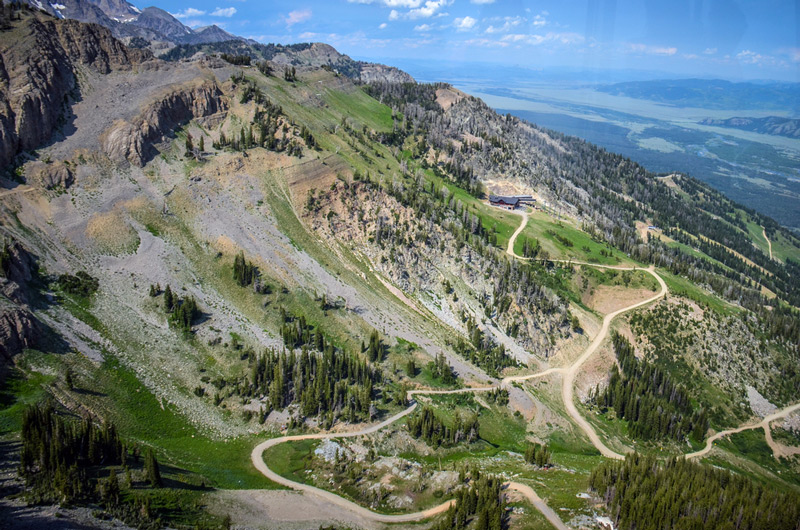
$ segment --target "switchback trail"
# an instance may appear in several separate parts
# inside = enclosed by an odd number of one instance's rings
[[[446,390],[410,390],[406,396],[412,401],[408,408],[381,422],[356,431],[320,433],[278,437],[258,444],[251,453],[252,464],[267,478],[277,483],[296,490],[314,494],[336,505],[350,510],[365,519],[383,523],[398,523],[420,521],[445,512],[455,501],[451,500],[424,511],[406,514],[391,515],[374,512],[327,490],[293,481],[274,472],[265,463],[263,453],[268,449],[282,443],[293,441],[356,437],[374,433],[412,413],[418,407],[413,397],[419,395],[439,395],[486,392],[510,386],[514,383],[557,373],[564,375],[562,382],[562,398],[568,413],[604,457],[615,459],[624,459],[624,455],[616,452],[604,444],[591,424],[579,413],[574,401],[574,385],[579,369],[598,349],[607,337],[612,320],[622,314],[649,304],[665,296],[668,291],[666,283],[653,267],[619,266],[605,265],[567,260],[550,260],[559,263],[617,270],[641,270],[653,276],[660,285],[660,291],[652,297],[605,315],[600,330],[582,355],[567,368],[551,368],[534,374],[506,377],[497,385]],[[705,449],[685,455],[687,459],[701,457],[710,451],[715,441],[730,434],[750,429],[767,428],[770,422],[800,409],[800,402],[765,417],[761,422],[719,432],[707,439]],[[522,494],[559,530],[569,530],[554,511],[542,500],[529,485],[509,481],[504,487]],[[522,222],[508,242],[507,253],[516,258],[524,260],[528,259],[515,254],[514,249],[515,240],[527,224],[528,217],[526,212],[517,212],[522,216]]]

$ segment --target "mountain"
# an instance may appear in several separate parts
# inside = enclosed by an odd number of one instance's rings
[[[435,530],[485,528],[563,527],[686,528],[795,529],[800,521],[800,476],[797,471],[800,370],[800,239],[768,217],[744,207],[687,174],[655,174],[620,155],[489,108],[483,101],[444,83],[421,84],[388,76],[365,83],[363,72],[383,69],[353,62],[325,44],[237,48],[258,56],[221,52],[168,61],[126,46],[105,27],[62,19],[16,4],[0,8],[0,120],[5,160],[0,193],[0,515],[4,527],[147,528],[384,528],[386,524],[430,524]],[[336,70],[361,67],[358,78]]]
[[[231,57],[246,57],[253,61],[269,61],[281,66],[318,69],[324,66],[344,76],[367,83],[374,82],[415,83],[413,77],[398,68],[385,65],[354,60],[348,56],[340,53],[331,46],[323,43],[301,43],[288,45],[272,44],[229,40],[222,42],[177,45],[161,56],[163,60],[174,61],[190,59],[199,53],[208,54],[224,54]]]
[[[792,138],[796,138],[800,137],[800,120],[794,119],[772,116],[762,118],[736,117],[725,119],[721,119],[707,118],[699,122],[700,124],[713,126],[734,128],[763,134],[767,134]]]
[[[160,41],[172,44],[217,42],[227,40],[244,40],[215,26],[206,27],[195,30],[186,26],[166,11],[156,7],[150,7],[140,10],[125,0],[64,0],[63,2],[43,4],[37,0],[27,0],[29,5],[49,13],[58,18],[69,18],[90,23],[96,23],[109,28],[116,37],[121,38],[139,37],[149,41]]]
[[[682,79],[678,80],[656,80],[625,82],[599,86],[597,90],[610,94],[648,100],[683,107],[694,107],[705,109],[733,110],[737,109],[760,110],[789,110],[794,113],[800,112],[800,83],[767,83],[759,84],[747,82],[732,82],[723,80]]]

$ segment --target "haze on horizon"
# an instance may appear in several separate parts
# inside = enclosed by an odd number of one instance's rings
[[[674,2],[617,0],[591,0],[584,2],[505,0],[312,0],[296,2],[257,2],[253,0],[162,0],[156,4],[192,27],[216,24],[233,33],[265,43],[325,42],[354,57],[390,63],[394,59],[484,63],[540,69],[564,68],[663,72],[678,77],[717,77],[733,80],[765,80],[800,82],[800,2],[788,0],[744,1],[728,0],[678,0]]]

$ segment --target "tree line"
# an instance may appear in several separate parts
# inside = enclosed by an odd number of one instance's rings
[[[477,414],[465,415],[456,412],[452,426],[447,425],[444,421],[435,415],[432,407],[424,406],[421,412],[410,417],[407,421],[408,432],[415,438],[421,438],[429,445],[433,447],[443,446],[448,447],[462,442],[471,443],[479,439],[479,423]]]
[[[505,497],[502,492],[502,480],[496,476],[482,475],[476,471],[472,471],[473,477],[468,487],[462,487],[456,491],[455,502],[431,528],[431,530],[465,530],[469,528],[476,530],[502,530],[507,522]]]
[[[606,505],[617,529],[626,530],[794,530],[800,527],[800,495],[790,488],[780,489],[763,484],[745,476],[707,465],[676,458],[661,462],[654,457],[636,453],[626,456],[625,461],[606,461],[592,471],[590,478],[590,486]]]
[[[633,347],[627,339],[615,331],[612,335],[612,342],[621,370],[613,366],[608,384],[604,390],[595,389],[593,400],[602,409],[613,409],[618,417],[628,421],[628,430],[631,436],[647,440],[654,440],[668,438],[681,441],[690,435],[697,441],[702,441],[708,428],[708,419],[705,409],[693,410],[686,388],[673,382],[669,375],[653,364],[636,358]]]

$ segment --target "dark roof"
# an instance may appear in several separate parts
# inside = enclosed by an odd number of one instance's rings
[[[511,205],[515,205],[519,203],[519,198],[515,197],[501,196],[490,195],[489,200],[493,203],[501,203]]]

